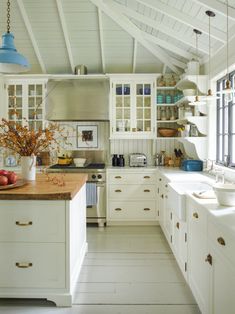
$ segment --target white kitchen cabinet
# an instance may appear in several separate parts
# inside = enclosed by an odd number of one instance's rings
[[[86,191],[85,184],[71,201],[60,200],[56,201],[24,200],[16,201],[6,200],[0,200],[0,297],[5,298],[42,298],[50,300],[54,302],[59,306],[71,306],[74,289],[81,267],[87,249],[86,234]]]
[[[156,96],[155,85],[157,75],[146,74],[144,75],[138,74],[128,75],[123,74],[119,75],[110,75],[110,138],[113,139],[136,138],[134,139],[143,138],[150,139],[154,138],[155,128],[155,118],[156,114],[155,103]]]
[[[209,222],[208,227],[208,239],[209,237],[208,247],[207,264],[210,269],[210,309],[209,313],[212,314],[229,313],[233,313],[235,308],[235,300],[234,296],[235,284],[235,258],[234,247],[235,249],[234,241],[231,237],[225,230],[221,230],[218,226],[211,222]]]
[[[156,201],[156,170],[148,169],[140,168],[142,169],[108,169],[107,176],[107,225],[118,224],[157,224]]]
[[[208,305],[209,301],[208,284],[209,280],[208,267],[206,263],[205,264],[205,259],[208,253],[207,242],[207,213],[205,209],[193,200],[188,198],[187,200],[188,220],[188,271],[189,285],[192,291],[202,313],[208,313]]]
[[[7,78],[5,82],[6,93],[6,97],[7,109],[6,118],[11,121],[15,121],[23,125],[28,123],[30,128],[37,129],[44,127],[45,105],[46,89],[46,79],[11,79]]]

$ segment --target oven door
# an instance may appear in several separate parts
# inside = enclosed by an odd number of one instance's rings
[[[106,220],[106,186],[105,182],[87,182],[87,210],[86,208],[87,216],[87,223],[98,223],[98,225],[102,227],[105,224]],[[94,183],[95,185],[95,191],[96,195],[95,198],[90,196],[92,194],[91,190],[94,189]]]

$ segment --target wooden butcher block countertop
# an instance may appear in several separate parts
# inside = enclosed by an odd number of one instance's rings
[[[0,200],[72,200],[74,196],[78,193],[87,180],[87,174],[81,173],[75,173],[67,174],[67,173],[63,175],[61,174],[49,174],[49,180],[45,174],[36,174],[36,181],[29,181],[24,185],[20,187],[10,189],[0,190]],[[65,186],[59,186],[58,184],[54,184],[51,180],[55,178],[54,180],[65,182]]]

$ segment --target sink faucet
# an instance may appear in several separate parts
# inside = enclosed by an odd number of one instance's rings
[[[224,185],[225,181],[224,172],[223,170],[218,170],[218,168],[215,172],[216,176],[215,181],[216,183],[220,182],[219,180],[220,180],[221,177],[221,184],[222,182]]]

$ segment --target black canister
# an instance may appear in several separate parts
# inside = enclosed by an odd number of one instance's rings
[[[114,154],[112,158],[112,166],[118,166],[118,158],[117,154]]]
[[[125,165],[125,160],[123,156],[124,155],[119,155],[118,162],[118,166],[120,167],[124,167]]]

